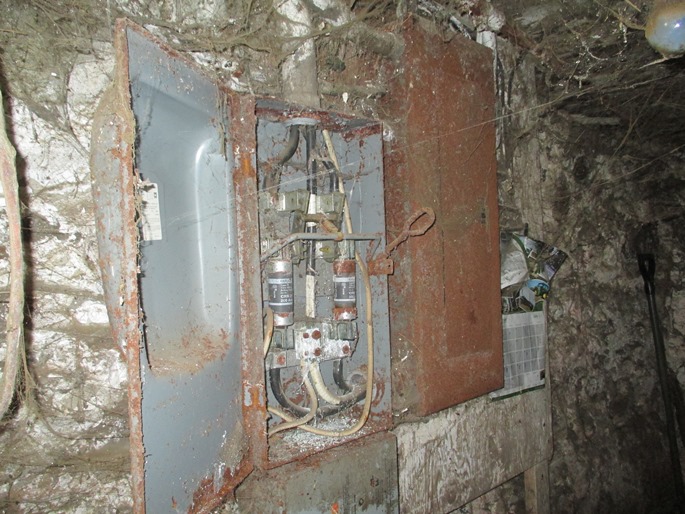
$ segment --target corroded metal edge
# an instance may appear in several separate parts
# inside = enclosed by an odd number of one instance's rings
[[[142,426],[141,346],[143,342],[140,328],[141,318],[138,282],[138,229],[136,221],[136,199],[135,190],[138,176],[134,166],[135,140],[135,121],[131,106],[127,30],[133,30],[157,45],[171,58],[179,60],[205,76],[206,72],[129,20],[121,19],[116,22],[114,36],[115,58],[114,81],[101,100],[95,116],[92,134],[91,168],[99,249],[99,260],[108,313],[114,336],[127,363],[132,498],[134,514],[144,514],[146,510],[145,493],[145,457]],[[254,175],[254,141],[249,141],[255,123],[253,101],[237,102],[237,96],[211,78],[219,90],[219,94],[231,107],[231,124],[236,123],[235,134],[248,134],[245,141],[238,139],[232,142],[235,155],[234,182],[239,201],[244,197],[252,198],[254,215],[249,214],[249,205],[237,209],[246,209],[256,232],[256,186],[251,184],[250,177]],[[252,470],[255,449],[260,447],[258,437],[247,445],[253,453],[244,455],[235,469],[226,470],[219,485],[210,477],[204,478],[194,493],[189,512],[207,512],[219,505]],[[250,436],[261,425],[266,445],[265,420],[266,413],[263,386],[263,368],[261,375],[258,367],[243,366],[243,383],[255,384],[256,392],[243,387],[243,393],[256,400],[250,403],[247,396],[243,400],[245,421],[253,420],[244,432]],[[241,342],[243,346],[243,358],[250,353],[247,334],[261,334],[260,318],[253,316],[254,297],[241,293]],[[258,248],[248,231],[238,230],[241,259],[249,267],[251,253],[256,257],[256,267],[248,272],[241,263],[241,279],[244,285],[250,273],[259,273]],[[238,220],[250,228],[244,217],[239,215]]]
[[[266,429],[267,421],[264,360],[261,351],[261,339],[263,332],[261,320],[261,279],[259,244],[257,181],[256,162],[256,109],[254,97],[238,97],[227,93],[231,100],[231,129],[235,168],[233,175],[236,204],[236,214],[240,287],[240,332],[242,348],[243,421],[249,444],[251,460],[254,465],[261,468],[266,464],[268,447]]]
[[[135,125],[128,85],[128,51],[125,36],[126,21],[118,20],[115,31],[115,70],[114,81],[101,100],[94,116],[90,161],[99,251],[99,266],[102,274],[106,303],[114,337],[126,360],[128,376],[128,398],[133,508],[135,514],[145,513],[144,454],[142,435],[142,399],[140,369],[140,318],[138,298],[137,256],[138,232],[136,224],[134,155]],[[120,255],[115,263],[111,255]]]

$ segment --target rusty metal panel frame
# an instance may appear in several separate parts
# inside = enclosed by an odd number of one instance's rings
[[[99,252],[99,265],[102,275],[106,306],[115,341],[121,350],[126,361],[128,370],[128,399],[133,507],[135,514],[144,513],[144,458],[141,415],[140,344],[137,269],[137,246],[138,230],[136,225],[135,188],[136,179],[133,169],[133,150],[135,139],[135,127],[128,84],[128,56],[120,22],[115,33],[116,60],[113,83],[103,97],[94,116],[92,134],[90,163],[94,198],[96,209],[95,214]]]
[[[261,272],[259,245],[257,182],[256,159],[256,126],[257,122],[255,97],[242,97],[235,107],[233,150],[235,157],[234,187],[236,196],[238,239],[239,271],[241,284],[240,305],[241,337],[243,344],[242,362],[243,374],[243,411],[245,431],[248,437],[251,462],[258,468],[266,468],[268,450],[266,397],[264,360],[261,349],[261,341],[263,337],[263,326],[261,316],[262,294],[260,278]]]

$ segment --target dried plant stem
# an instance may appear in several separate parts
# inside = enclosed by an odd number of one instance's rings
[[[21,236],[21,224],[17,174],[15,162],[17,152],[8,139],[6,131],[4,109],[2,105],[2,95],[0,91],[0,178],[5,197],[6,211],[9,226],[10,282],[9,309],[6,324],[6,340],[7,346],[0,393],[0,418],[4,417],[10,405],[14,395],[23,339],[24,279],[24,260]]]
[[[624,0],[625,2],[626,3],[636,10],[641,13],[642,11],[641,9],[632,2],[629,0]]]

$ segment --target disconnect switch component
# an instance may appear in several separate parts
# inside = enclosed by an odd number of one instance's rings
[[[348,321],[340,322],[323,321],[319,324],[295,323],[292,328],[295,347],[295,355],[298,361],[303,359],[323,361],[342,358],[350,355],[356,347],[357,333],[356,323]]]
[[[298,189],[294,191],[282,193],[279,194],[276,209],[281,212],[290,212],[294,211],[307,212],[309,201],[309,192],[305,189]]]
[[[294,303],[293,280],[292,261],[283,259],[273,259],[269,261],[269,269],[267,279],[269,295],[269,305],[274,313],[274,325],[280,327],[292,325],[294,320]]]
[[[356,300],[356,264],[354,259],[345,259],[334,262],[333,266],[334,304],[333,315],[335,320],[351,320],[356,319],[357,315]]]

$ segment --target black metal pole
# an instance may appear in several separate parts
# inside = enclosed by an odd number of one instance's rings
[[[638,265],[644,281],[645,292],[647,297],[652,331],[654,341],[658,373],[663,402],[665,407],[667,436],[669,443],[671,465],[674,481],[679,513],[685,512],[685,490],[683,482],[679,451],[677,443],[675,422],[668,381],[668,370],[665,351],[665,347],[656,305],[654,277],[655,273],[655,258],[653,254],[638,254]]]

